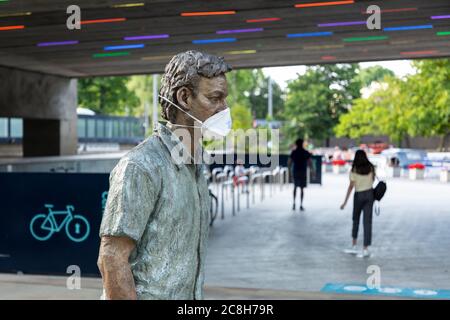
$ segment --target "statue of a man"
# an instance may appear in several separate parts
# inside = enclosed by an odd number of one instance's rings
[[[203,299],[203,289],[205,254],[209,228],[209,193],[202,166],[196,157],[202,149],[198,138],[207,133],[227,133],[232,126],[226,101],[227,93],[227,83],[225,73],[232,69],[222,58],[196,51],[189,51],[175,55],[167,65],[162,80],[159,100],[162,107],[162,117],[167,121],[167,125],[159,124],[153,135],[134,148],[121,159],[110,175],[110,188],[100,230],[101,241],[98,262],[103,280],[103,299]],[[178,157],[180,150],[189,156]]]

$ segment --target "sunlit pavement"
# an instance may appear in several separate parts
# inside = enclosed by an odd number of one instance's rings
[[[326,174],[322,186],[310,185],[306,191],[304,204],[306,211],[292,211],[291,186],[282,191],[275,187],[273,196],[269,197],[268,188],[263,203],[256,196],[256,204],[245,210],[245,195],[241,199],[241,209],[233,218],[228,205],[224,221],[219,217],[212,228],[206,268],[205,299],[377,299],[381,297],[319,292],[328,283],[365,284],[368,276],[367,267],[374,264],[380,267],[382,287],[412,288],[438,290],[450,288],[450,203],[449,199],[450,185],[432,181],[410,181],[405,179],[389,180],[387,193],[382,202],[381,215],[374,218],[372,257],[365,259],[360,259],[342,252],[350,243],[351,220],[351,204],[343,211],[339,210],[347,185],[347,176]],[[80,290],[67,290],[65,277],[0,274],[0,299],[98,299],[101,293],[101,279],[82,277]]]
[[[344,199],[349,176],[328,174],[324,176],[323,186],[311,185],[306,189],[304,206],[306,211],[292,211],[292,187],[276,194],[248,210],[242,209],[233,217],[228,213],[225,220],[217,220],[212,229],[207,264],[206,284],[213,286],[255,288],[317,292],[328,283],[366,284],[368,265],[378,265],[381,272],[381,286],[393,286],[404,288],[450,289],[450,185],[435,180],[413,181],[405,179],[388,180],[388,190],[381,204],[381,216],[374,216],[372,256],[365,260],[342,252],[351,242],[351,203],[342,211],[338,208]],[[362,246],[362,228],[361,224],[359,238]]]

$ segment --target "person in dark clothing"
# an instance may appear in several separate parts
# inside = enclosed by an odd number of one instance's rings
[[[304,210],[303,203],[304,193],[304,189],[307,185],[307,170],[308,166],[311,167],[311,153],[304,149],[302,139],[296,139],[296,149],[292,151],[290,157],[288,161],[288,165],[291,169],[292,166],[292,172],[294,181],[293,202],[293,210],[295,210],[296,193],[298,186],[301,190],[300,197],[300,210],[303,211]]]

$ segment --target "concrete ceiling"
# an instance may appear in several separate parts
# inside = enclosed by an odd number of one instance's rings
[[[328,2],[323,0],[300,0],[296,1],[268,0],[185,1],[177,0],[155,0],[151,1],[135,0],[107,1],[88,0],[0,0],[0,65],[69,77],[155,73],[161,73],[165,65],[173,54],[190,49],[197,49],[224,56],[235,68],[384,60],[450,56],[450,18],[450,0],[430,0],[426,1],[408,0],[382,1],[344,1],[351,3],[322,6],[304,6],[296,9],[295,4]],[[381,8],[381,30],[369,30],[365,25],[359,24],[347,26],[318,26],[324,24],[367,20],[368,15],[364,13],[367,7],[374,3]],[[66,7],[75,3],[80,6],[82,21],[103,19],[126,18],[116,22],[82,24],[81,30],[68,30]],[[234,14],[207,16],[181,16],[182,12],[202,12],[234,10]],[[167,34],[169,38],[124,41],[124,37]],[[105,46],[144,44],[144,48],[106,51]],[[217,39],[235,38],[235,42],[199,44],[193,44],[193,40]],[[37,46],[39,42],[78,41],[77,45]],[[233,30],[238,29],[256,29],[260,31],[229,34],[216,34],[221,30]],[[384,28],[425,25],[424,29],[388,31]],[[289,38],[287,34],[310,33],[322,32],[322,36],[301,37]],[[128,52],[121,56],[95,58],[94,54]],[[368,41],[350,41],[356,37],[378,37]],[[254,19],[277,18],[270,21],[250,22]],[[25,28],[8,30],[4,27],[18,25]],[[140,3],[145,5],[127,6],[120,5]]]

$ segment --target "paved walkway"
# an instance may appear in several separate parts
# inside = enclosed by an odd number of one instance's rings
[[[351,215],[351,204],[342,212],[338,208],[344,198],[347,176],[335,176],[330,174],[324,176],[323,186],[311,185],[306,191],[304,212],[292,211],[291,187],[276,191],[272,198],[268,197],[261,203],[257,196],[257,204],[245,210],[245,197],[242,197],[241,210],[232,218],[228,206],[224,220],[216,220],[211,230],[206,276],[205,295],[207,299],[309,299],[378,298],[374,296],[347,295],[319,292],[326,283],[366,284],[366,270],[369,265],[378,265],[381,270],[381,285],[405,288],[450,289],[450,186],[434,181],[413,182],[403,179],[388,181],[388,192],[383,200],[381,216],[374,216],[373,256],[368,259],[360,259],[343,253],[342,249],[350,243]],[[101,292],[101,279],[82,278],[82,290],[67,290],[65,277],[56,277],[0,274],[0,299],[98,299]]]
[[[359,259],[341,252],[351,241],[351,204],[343,211],[339,210],[347,188],[347,176],[327,174],[323,180],[323,186],[311,185],[306,191],[304,206],[306,211],[292,211],[291,188],[266,199],[249,210],[243,209],[234,217],[227,216],[225,220],[218,220],[212,229],[208,254],[206,282],[210,285],[228,287],[255,288],[317,292],[327,283],[356,283],[365,284],[368,276],[366,272],[369,265],[378,265],[381,270],[381,286],[390,285],[411,288],[450,289],[450,186],[434,181],[412,181],[401,179],[388,181],[388,191],[382,202],[381,216],[374,216],[372,257],[368,259]]]

